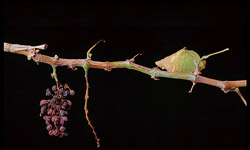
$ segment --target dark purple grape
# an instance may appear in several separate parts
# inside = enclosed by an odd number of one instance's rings
[[[46,128],[49,132],[52,128],[52,125],[50,124],[48,124]]]
[[[73,96],[75,95],[75,91],[74,90],[70,90],[70,95]]]

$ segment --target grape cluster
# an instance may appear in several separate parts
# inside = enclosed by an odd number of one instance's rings
[[[72,104],[72,102],[65,98],[69,95],[74,96],[75,92],[74,90],[71,90],[67,84],[61,85],[62,84],[58,85],[59,86],[56,85],[52,86],[53,95],[49,88],[46,91],[46,96],[52,96],[52,98],[48,100],[42,100],[40,101],[41,111],[40,116],[44,119],[47,126],[46,128],[48,131],[49,135],[53,136],[58,136],[61,138],[68,135],[69,134],[65,132],[66,127],[63,126],[65,121],[68,121],[68,116],[67,118],[68,112]]]

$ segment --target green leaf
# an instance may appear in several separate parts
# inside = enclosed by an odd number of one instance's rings
[[[196,68],[196,64],[200,59],[200,57],[195,51],[191,50],[187,50],[184,48],[175,53],[160,60],[155,62],[155,64],[159,67],[163,69],[165,69],[170,72],[185,73],[191,73],[195,72]],[[205,60],[201,60],[203,61],[200,61],[198,67],[199,71],[200,71],[205,68]]]

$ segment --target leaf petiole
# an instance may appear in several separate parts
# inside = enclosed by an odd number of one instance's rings
[[[200,62],[201,61],[206,59],[210,57],[211,56],[222,53],[229,50],[229,48],[226,48],[226,49],[213,53],[206,55],[201,57],[195,65],[196,65],[196,71],[194,72],[198,72],[198,66]]]

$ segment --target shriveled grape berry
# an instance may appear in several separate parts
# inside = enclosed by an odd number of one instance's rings
[[[62,125],[64,125],[64,120],[61,119],[59,123]]]
[[[67,114],[67,112],[62,110],[60,110],[59,115],[60,116],[65,116],[63,115]]]
[[[50,124],[48,124],[46,128],[49,132],[52,128],[52,125]]]
[[[46,96],[50,96],[51,94],[50,90],[48,88],[46,91],[46,95],[45,93]]]
[[[48,104],[48,101],[46,100],[41,100],[40,102],[40,106],[42,106]]]
[[[47,111],[47,115],[51,115],[52,113],[52,109],[50,109]]]
[[[67,121],[68,121],[68,118],[66,117],[61,117],[62,120]]]
[[[66,128],[62,126],[58,129],[62,132],[66,129]]]
[[[57,136],[59,135],[59,130],[57,129],[56,128],[53,132],[54,135]]]
[[[52,136],[53,134],[53,130],[51,130],[47,133],[50,133],[48,134]]]
[[[46,120],[45,122],[48,126],[50,123],[50,121]]]
[[[75,91],[74,90],[70,90],[70,95],[73,96],[75,95]]]
[[[71,106],[72,104],[73,103],[69,100],[66,100],[68,105]]]
[[[64,89],[62,88],[60,88],[59,91],[60,94],[62,94]]]
[[[61,133],[59,137],[61,138],[65,136],[68,136],[68,133],[62,132]]]
[[[41,110],[41,114],[44,114],[45,112],[46,106],[42,106]]]
[[[64,90],[63,97],[66,97],[69,93],[69,91],[67,89],[65,92]]]
[[[53,87],[52,85],[52,90],[55,92],[57,90],[57,86],[55,84]]]
[[[51,117],[49,116],[43,116],[44,121],[45,120],[48,120],[49,121]]]

